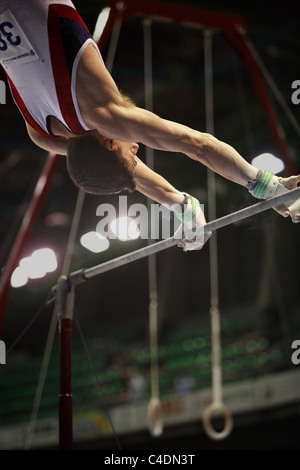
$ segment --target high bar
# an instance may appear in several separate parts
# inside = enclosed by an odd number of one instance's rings
[[[74,286],[105,272],[119,267],[159,252],[176,245],[181,241],[179,240],[174,240],[171,236],[170,238],[154,243],[130,253],[108,261],[90,268],[84,268],[70,274],[68,280],[69,286]],[[300,186],[276,197],[271,198],[252,205],[207,223],[203,228],[204,230],[204,234],[210,231],[214,231],[267,210],[277,206],[286,201],[291,201],[300,197]]]

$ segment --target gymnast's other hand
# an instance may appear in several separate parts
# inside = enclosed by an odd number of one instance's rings
[[[256,179],[249,182],[248,188],[250,193],[255,197],[262,199],[269,199],[286,193],[290,190],[295,189],[300,183],[300,175],[284,178],[278,177],[266,170],[262,171],[260,170]],[[278,213],[285,217],[290,216],[293,222],[296,223],[300,222],[300,197],[297,200],[293,199],[287,201],[273,208],[278,212]]]
[[[275,210],[285,217],[290,216],[294,223],[300,223],[300,197],[298,199],[287,203],[275,208]],[[279,182],[286,188],[290,190],[294,189],[300,185],[300,175],[293,176],[286,178],[279,178]]]
[[[181,206],[182,210],[182,214],[180,216],[177,212],[177,216],[182,222],[178,229],[176,231],[173,236],[173,240],[181,239],[177,246],[183,249],[184,252],[189,251],[200,250],[211,236],[211,232],[204,233],[204,227],[206,224],[204,213],[198,200],[189,195],[185,194],[185,198]]]

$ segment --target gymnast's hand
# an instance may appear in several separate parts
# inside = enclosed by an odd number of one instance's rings
[[[173,235],[173,240],[182,240],[178,243],[178,247],[183,248],[184,251],[200,250],[211,236],[211,232],[204,234],[204,225],[206,225],[206,220],[200,204],[198,200],[189,195],[184,194],[185,198],[181,206],[182,212],[175,211],[176,216],[182,221],[182,223]]]
[[[294,223],[300,223],[300,197],[299,199],[287,203],[286,205],[284,204],[275,208],[275,210],[285,217],[290,216]],[[296,187],[300,185],[300,175],[293,176],[286,178],[279,178],[279,183],[289,190],[295,189]]]
[[[258,176],[256,179],[249,182],[249,192],[255,197],[262,199],[269,199],[278,196],[296,188],[300,183],[300,175],[284,178],[278,177],[265,170],[259,172]],[[293,222],[296,223],[300,222],[300,197],[296,200],[293,199],[273,208],[284,217],[290,216]]]

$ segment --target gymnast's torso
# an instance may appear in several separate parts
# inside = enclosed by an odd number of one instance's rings
[[[81,115],[76,94],[76,74],[80,58],[87,47],[91,42],[101,57],[100,53],[87,28],[70,0],[0,0],[0,60],[7,77],[13,97],[21,113],[28,124],[40,134],[47,136],[53,135],[50,126],[51,117],[55,117],[69,131],[74,134],[80,134],[89,130]]]

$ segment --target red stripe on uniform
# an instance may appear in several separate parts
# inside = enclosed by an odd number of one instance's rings
[[[62,115],[72,132],[76,134],[80,134],[85,133],[85,129],[81,125],[79,121],[74,107],[71,90],[71,78],[69,73],[62,42],[59,25],[59,18],[66,17],[74,20],[79,23],[88,31],[87,27],[75,9],[66,5],[54,4],[49,6],[48,23],[48,36],[52,68],[56,89],[57,95]]]

